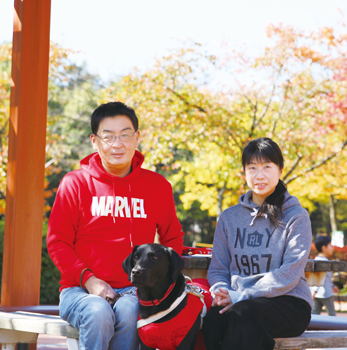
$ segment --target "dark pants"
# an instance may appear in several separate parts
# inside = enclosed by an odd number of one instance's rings
[[[329,316],[336,316],[336,313],[334,305],[334,296],[333,296],[329,298],[315,298],[313,301],[313,307],[312,314],[320,314],[322,311],[322,307],[325,306],[327,313],[328,311]]]
[[[218,314],[222,307],[212,307],[204,319],[203,324],[203,332],[207,350],[273,350],[275,342],[273,338],[282,337],[292,337],[301,335],[306,329],[310,321],[311,315],[311,309],[308,303],[301,299],[289,296],[280,296],[273,298],[257,298],[239,302],[232,306],[228,312],[223,314]]]

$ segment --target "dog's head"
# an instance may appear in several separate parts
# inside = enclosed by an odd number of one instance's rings
[[[142,286],[153,287],[158,280],[163,282],[168,279],[171,279],[171,282],[175,282],[177,279],[184,266],[184,261],[174,249],[158,244],[145,244],[140,246],[135,246],[132,253],[123,261],[122,265],[123,269],[128,275],[128,280],[137,287]]]

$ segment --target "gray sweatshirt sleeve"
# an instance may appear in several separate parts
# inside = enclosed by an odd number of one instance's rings
[[[278,268],[272,271],[266,273],[248,277],[232,276],[232,281],[231,285],[233,289],[237,288],[241,293],[238,301],[260,297],[274,297],[286,294],[296,287],[300,280],[304,275],[304,270],[309,255],[312,240],[311,225],[308,213],[304,210],[298,215],[290,219],[286,226],[286,243],[282,265]]]
[[[208,270],[207,276],[211,289],[212,294],[217,288],[222,287],[229,290],[231,289],[230,282],[231,284],[231,278],[230,269],[231,259],[225,227],[224,228],[223,213],[218,222],[215,233],[214,237],[213,246],[213,251],[212,258],[210,266]]]
[[[221,287],[224,289],[231,290],[230,284],[231,280],[230,267],[231,262],[231,258],[229,249],[228,244],[227,231],[225,228],[225,223],[223,219],[223,213],[218,221],[218,222],[213,241],[213,251],[212,258],[210,266],[207,273],[207,278],[209,283],[211,287],[210,291],[211,291],[213,298],[214,296],[214,292]]]

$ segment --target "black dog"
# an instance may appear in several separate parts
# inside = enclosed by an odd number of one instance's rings
[[[184,260],[172,249],[159,244],[146,244],[139,246],[135,246],[133,253],[128,256],[124,261],[122,265],[124,270],[128,275],[128,279],[137,287],[137,292],[140,304],[140,316],[142,321],[149,322],[149,318],[154,315],[162,316],[162,312],[171,311],[163,317],[153,322],[148,326],[139,329],[139,323],[138,321],[139,334],[142,342],[141,349],[152,349],[159,348],[172,349],[193,350],[199,330],[201,321],[200,310],[197,316],[192,312],[184,316],[183,313],[189,308],[190,300],[186,309],[186,307],[189,295],[185,293],[185,279],[181,272],[184,266]],[[178,320],[179,325],[171,326],[182,310],[182,316],[186,319],[190,316],[194,318],[189,327],[182,324],[182,319]],[[151,335],[143,334],[147,327],[157,327]],[[202,309],[202,304],[199,298],[195,298]],[[179,302],[178,307],[173,308]],[[167,321],[170,325],[167,327]]]

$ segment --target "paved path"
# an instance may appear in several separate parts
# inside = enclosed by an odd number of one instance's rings
[[[67,350],[66,338],[65,337],[57,336],[52,336],[44,334],[40,334],[38,338],[37,346],[37,350]]]

